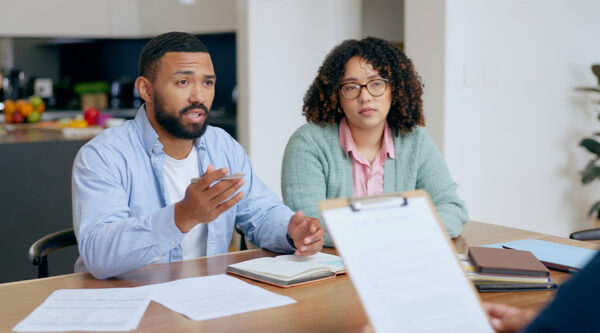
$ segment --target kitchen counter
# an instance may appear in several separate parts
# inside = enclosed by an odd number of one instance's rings
[[[100,133],[102,129],[94,126],[82,129],[68,129],[62,130],[55,127],[41,126],[42,123],[8,124],[4,122],[4,115],[0,113],[0,144],[28,143],[43,142],[70,141],[87,141]],[[235,138],[236,136],[236,120],[235,115],[229,115],[219,110],[213,110],[209,119],[210,125],[220,127],[227,131]],[[42,113],[42,122],[56,120],[67,117],[72,118],[83,113],[75,111],[47,111]],[[110,110],[102,111],[103,114],[107,113],[117,118],[133,119],[138,109],[121,109],[119,110]]]
[[[39,124],[0,124],[0,144],[11,144],[26,143],[45,142],[68,141],[86,141],[92,138],[101,132],[102,128],[94,126],[82,129],[69,129],[43,128],[36,126]]]

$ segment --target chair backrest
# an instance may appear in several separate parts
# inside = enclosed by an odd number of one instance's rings
[[[57,250],[70,246],[77,245],[77,241],[74,232],[73,228],[66,229],[49,234],[39,239],[32,244],[29,250],[29,258],[33,265],[37,265],[37,278],[48,277],[48,264],[47,255]]]
[[[248,249],[244,234],[241,228],[237,225],[235,225],[235,230],[240,236],[240,243],[239,250],[242,251],[246,250]]]

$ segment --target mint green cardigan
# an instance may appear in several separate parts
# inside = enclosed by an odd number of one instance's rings
[[[282,193],[285,204],[295,211],[303,211],[306,216],[315,217],[322,221],[317,205],[319,201],[329,198],[353,197],[353,172],[351,158],[346,156],[339,142],[339,125],[322,127],[313,123],[307,123],[296,130],[287,143],[282,164]],[[463,224],[468,220],[468,214],[464,203],[458,196],[456,192],[457,185],[452,181],[447,167],[440,152],[421,126],[404,135],[394,136],[395,159],[387,158],[384,167],[384,193],[390,193],[420,189],[427,191],[450,237],[454,238],[460,236]],[[334,246],[326,228],[325,246]]]

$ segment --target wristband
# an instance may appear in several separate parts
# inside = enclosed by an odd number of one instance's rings
[[[287,240],[291,247],[293,247],[295,250],[296,248],[294,244],[293,240],[290,236],[289,233],[286,233],[286,236]]]

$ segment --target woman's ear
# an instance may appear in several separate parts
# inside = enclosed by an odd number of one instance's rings
[[[142,76],[140,76],[136,79],[135,83],[135,87],[137,90],[140,96],[145,102],[152,101],[152,82],[148,79]]]

